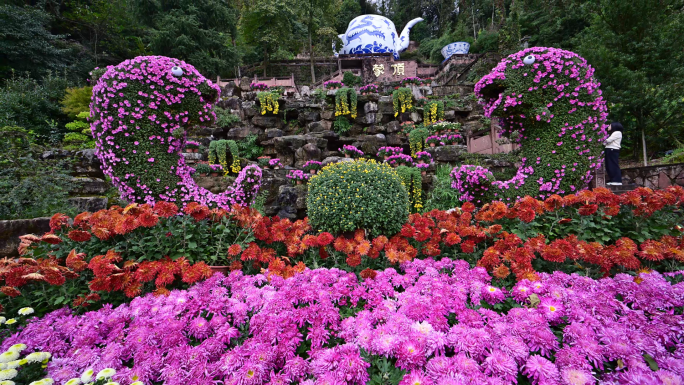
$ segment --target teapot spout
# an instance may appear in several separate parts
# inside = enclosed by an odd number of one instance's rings
[[[418,23],[425,20],[422,18],[417,18],[408,22],[404,28],[400,36],[399,43],[397,47],[397,52],[403,52],[408,48],[410,40],[409,38],[410,30]]]

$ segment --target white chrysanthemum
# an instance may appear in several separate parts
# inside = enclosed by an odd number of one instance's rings
[[[23,315],[29,315],[33,313],[34,313],[34,309],[30,307],[25,307],[20,309],[19,308],[18,314]]]
[[[23,344],[14,344],[16,345],[12,345],[8,350],[8,351],[12,351],[21,352],[27,348],[27,345]]]
[[[112,368],[106,368],[102,370],[96,375],[96,379],[102,379],[109,378],[113,377],[116,373],[116,370]]]
[[[5,380],[9,380],[17,376],[18,372],[14,369],[7,369],[3,370],[0,370],[0,381]]]
[[[46,352],[35,352],[26,356],[25,359],[30,363],[35,363],[42,362],[51,357],[51,354]]]
[[[53,385],[55,381],[54,380],[54,379],[48,377],[41,380],[43,381],[43,385]]]
[[[71,379],[64,384],[66,385],[79,385],[81,384],[81,380],[78,378],[73,378]]]
[[[7,363],[11,361],[13,361],[19,358],[20,356],[19,352],[8,350],[0,355],[0,363]]]
[[[5,381],[0,381],[0,385],[15,385],[15,382],[10,380],[3,380]]]
[[[11,325],[17,322],[16,319],[12,318],[5,321],[6,326],[7,325]]]
[[[94,374],[94,370],[92,368],[88,368],[90,369],[85,370],[81,376],[80,378],[83,383],[89,383],[92,379]]]
[[[111,381],[104,384],[105,385],[120,385],[118,384],[120,383]]]
[[[134,382],[130,385],[144,385],[142,381],[135,381],[137,382]]]
[[[5,364],[5,368],[2,369],[15,369],[20,366],[21,366],[21,361],[19,360],[14,360],[16,361],[11,361]]]
[[[6,319],[5,317],[0,316],[0,324],[1,324],[5,323]]]

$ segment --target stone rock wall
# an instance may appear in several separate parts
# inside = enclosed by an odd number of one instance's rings
[[[20,243],[19,235],[32,234],[42,235],[50,230],[49,224],[50,218],[46,217],[41,217],[41,218],[10,220],[0,220],[0,257],[11,257],[18,256],[18,253],[17,249]]]

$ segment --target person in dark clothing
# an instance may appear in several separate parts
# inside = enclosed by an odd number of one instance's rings
[[[612,122],[609,131],[610,135],[604,143],[605,147],[605,165],[608,176],[608,180],[607,185],[622,185],[622,179],[621,170],[619,164],[619,154],[621,145],[623,126],[618,122]]]

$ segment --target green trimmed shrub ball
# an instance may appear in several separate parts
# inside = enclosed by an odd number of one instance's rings
[[[386,164],[379,164],[373,160],[359,159],[354,161],[334,163],[325,167],[309,180],[307,202],[309,222],[314,229],[334,234],[361,229],[369,231],[371,237],[382,235],[391,236],[399,232],[408,218],[409,213],[408,208],[409,196],[396,171]]]

